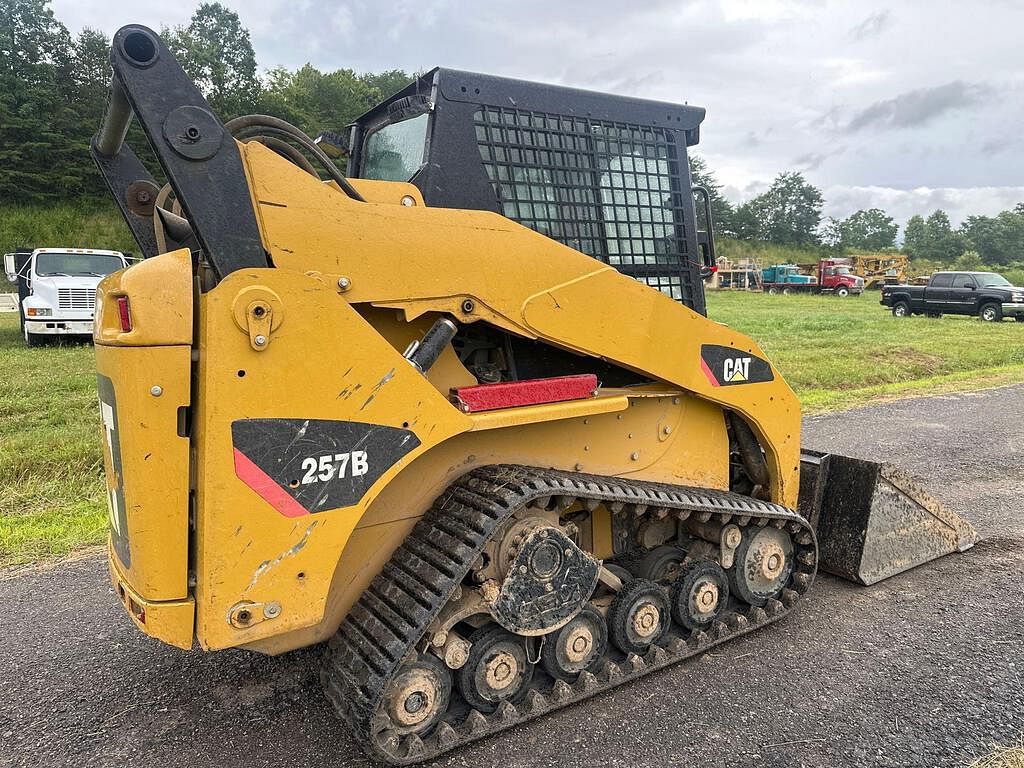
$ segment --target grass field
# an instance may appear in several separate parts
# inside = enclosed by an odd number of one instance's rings
[[[1024,325],[1007,320],[999,324],[984,324],[973,318],[948,316],[938,319],[916,317],[897,320],[879,304],[876,292],[844,299],[828,296],[773,296],[725,291],[708,293],[709,316],[746,333],[758,341],[798,394],[806,412],[848,408],[868,401],[921,393],[960,389],[1024,380]]]
[[[894,319],[878,305],[875,295],[843,300],[830,297],[776,296],[736,293],[713,293],[708,300],[710,316],[747,333],[757,339],[800,396],[807,412],[840,409],[876,399],[1024,381],[1024,324],[985,325],[970,318]],[[0,316],[0,566],[63,555],[85,545],[101,542],[105,535],[105,508],[92,347],[86,344],[25,349],[14,314]]]

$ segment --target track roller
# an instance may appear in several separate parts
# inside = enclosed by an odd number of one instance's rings
[[[673,581],[679,572],[686,553],[678,547],[670,545],[661,545],[646,553],[637,563],[633,570],[637,577],[657,582]]]
[[[582,671],[590,669],[603,657],[607,649],[608,639],[608,631],[604,618],[593,605],[588,605],[560,629],[546,636],[541,654],[541,664],[553,678],[574,681]]]
[[[534,675],[534,665],[529,661],[523,639],[497,625],[491,624],[478,629],[467,638],[471,644],[468,660],[458,672],[458,689],[469,705],[484,712],[494,712],[503,701],[516,702],[525,694]]]
[[[607,619],[611,643],[622,652],[643,655],[651,645],[663,638],[670,627],[670,608],[668,599],[658,585],[646,579],[634,579],[624,584],[609,608]]]
[[[713,561],[696,561],[686,566],[673,585],[671,602],[672,616],[677,623],[691,631],[704,629],[710,626],[724,611],[728,603],[729,591],[729,580],[721,566]]]

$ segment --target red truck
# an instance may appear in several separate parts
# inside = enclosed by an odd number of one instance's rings
[[[785,293],[833,293],[837,296],[844,297],[851,294],[858,295],[864,291],[864,279],[853,274],[848,258],[827,258],[811,264],[789,265],[774,265],[762,271],[763,290],[770,294]]]

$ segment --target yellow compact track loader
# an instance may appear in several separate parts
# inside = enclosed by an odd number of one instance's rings
[[[147,259],[104,280],[98,290],[95,339],[110,515],[109,563],[114,587],[139,630],[179,648],[246,648],[272,654],[324,642],[323,682],[328,696],[370,756],[393,765],[416,762],[618,685],[781,619],[809,592],[819,566],[867,583],[974,543],[973,530],[888,466],[800,450],[800,403],[754,341],[705,317],[701,277],[711,246],[710,231],[699,232],[685,153],[696,140],[704,110],[520,83],[495,112],[496,80],[461,72],[408,95],[365,132],[366,145],[424,165],[426,144],[453,156],[412,182],[345,177],[311,139],[281,120],[255,115],[221,124],[156,33],[128,25],[113,38],[111,99],[92,154]],[[424,204],[472,186],[499,192],[502,213]],[[123,140],[134,114],[148,138],[167,183],[158,184]],[[447,135],[434,120],[461,115]],[[472,158],[459,148],[478,136]]]

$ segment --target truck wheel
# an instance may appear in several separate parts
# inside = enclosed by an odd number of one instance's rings
[[[984,322],[997,322],[1002,320],[1002,311],[1000,306],[995,303],[987,303],[982,305],[979,311],[979,319]]]
[[[35,347],[42,346],[45,341],[43,335],[35,334],[25,330],[24,333],[25,340],[28,347]]]
[[[1015,317],[1015,321],[1018,322],[1024,323],[1024,315],[1018,315]]]
[[[836,290],[836,296],[843,298],[847,297],[850,293],[848,288],[845,286],[839,286]]]
[[[783,287],[782,293],[785,295],[790,295],[793,293],[793,289],[789,287],[785,287],[784,289]]]
[[[892,312],[893,316],[899,318],[910,316],[910,309],[909,304],[901,301],[892,306]]]
[[[770,295],[777,295],[778,291],[777,287],[771,285],[768,289],[767,293]]]

